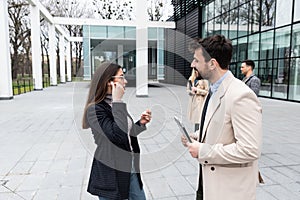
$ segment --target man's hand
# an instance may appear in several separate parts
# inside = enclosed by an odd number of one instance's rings
[[[198,158],[198,155],[200,144],[199,142],[192,139],[194,141],[191,143],[187,142],[186,144],[190,153],[192,156],[192,157],[197,158]]]
[[[183,146],[187,147],[187,142],[188,142],[187,138],[183,135],[181,137],[181,141],[183,145]],[[198,138],[196,134],[190,134],[190,138],[191,138],[196,141],[198,140]]]

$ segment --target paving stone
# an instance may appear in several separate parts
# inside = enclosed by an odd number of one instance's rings
[[[86,192],[93,155],[96,146],[90,130],[81,130],[82,110],[86,99],[88,83],[67,83],[53,87],[49,87],[40,92],[32,92],[16,96],[11,101],[0,101],[0,180],[9,180],[6,184],[7,188],[0,185],[0,199],[34,199],[50,200],[55,199],[70,199],[93,200],[98,198]],[[194,200],[198,177],[198,163],[181,144],[180,138],[181,134],[173,119],[174,115],[179,116],[187,127],[189,131],[193,131],[193,125],[187,121],[186,112],[187,98],[185,87],[166,84],[162,87],[149,88],[149,98],[135,98],[135,88],[126,88],[124,100],[128,102],[127,108],[136,121],[146,108],[152,108],[153,118],[147,130],[139,136],[142,154],[141,161],[142,177],[144,181],[146,195],[148,200]],[[259,166],[266,183],[257,187],[257,200],[290,200],[299,199],[300,161],[300,104],[264,98],[259,98],[263,107],[263,148]]]

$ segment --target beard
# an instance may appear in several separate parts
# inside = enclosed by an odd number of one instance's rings
[[[197,75],[196,79],[199,80],[203,79],[203,77],[198,70],[199,69],[194,68],[195,71],[197,71]]]

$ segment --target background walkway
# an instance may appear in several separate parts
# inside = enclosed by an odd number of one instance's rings
[[[0,101],[0,199],[26,200],[33,199],[50,200],[54,199],[69,200],[83,199],[81,200],[98,199],[85,192],[91,163],[92,154],[95,147],[92,136],[89,130],[81,130],[81,115],[87,93],[88,83],[77,83],[73,82],[28,93],[14,97],[12,101]],[[147,199],[160,200],[192,200],[196,189],[198,165],[181,144],[179,131],[173,119],[174,114],[182,118],[190,131],[193,127],[186,120],[187,95],[184,87],[171,85],[161,85],[161,87],[149,87],[149,98],[136,98],[134,88],[127,88],[125,98],[128,103],[128,110],[137,121],[139,114],[147,108],[152,109],[153,119],[148,128],[139,138],[141,144],[143,177]],[[300,104],[262,98],[263,112],[263,153],[260,162],[260,168],[266,183],[265,185],[258,187],[258,200],[300,200]]]

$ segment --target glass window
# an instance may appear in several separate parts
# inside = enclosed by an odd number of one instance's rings
[[[107,31],[106,26],[90,26],[90,37],[97,38],[107,38]]]
[[[148,39],[156,39],[157,37],[157,28],[150,27],[149,29],[148,27]]]
[[[300,55],[300,24],[297,24],[293,26],[292,41],[292,45],[291,49],[292,51],[292,55],[290,56],[295,57],[299,57]]]
[[[260,90],[259,95],[269,97],[271,96],[271,89],[272,71],[272,60],[268,60],[266,61],[260,61],[257,67],[256,68],[258,71],[259,77],[261,81],[261,86]]]
[[[134,27],[125,27],[125,38],[128,39],[135,39],[136,37],[136,28]]]
[[[275,15],[275,2],[277,1],[271,0],[264,0],[262,3],[262,14],[261,18],[262,18],[261,22],[262,30],[267,30],[274,27]]]
[[[208,23],[203,23],[202,26],[202,33],[203,37],[207,37],[208,35],[207,30],[208,30],[207,26],[208,28]]]
[[[294,100],[300,100],[300,57],[296,57],[291,59],[290,67],[289,84],[289,99]]]
[[[250,0],[239,0],[239,5],[241,5],[249,1]]]
[[[246,25],[249,23],[249,4],[246,4],[239,7],[239,25],[245,26]]]
[[[221,21],[220,17],[219,17],[215,18],[214,22],[215,20],[214,29],[214,34],[221,34]]]
[[[235,73],[235,77],[239,79],[241,79],[241,77],[239,75],[240,68],[238,64],[239,63],[230,63],[229,69],[234,75]]]
[[[300,1],[299,0],[297,1],[298,0],[295,1],[294,10],[294,22],[299,21],[300,19]]]
[[[233,8],[232,7],[230,3],[230,0],[222,0],[222,5],[223,13],[227,11],[230,11],[228,10]]]
[[[245,37],[238,39],[238,61],[241,61],[247,59],[247,38]]]
[[[157,28],[157,34],[158,38],[156,39],[160,40],[164,40],[164,28]]]
[[[222,13],[222,7],[223,9],[221,2],[221,0],[215,0],[215,16],[220,16]]]
[[[300,24],[296,24],[293,28],[292,42],[291,55],[290,69],[289,82],[289,99],[294,100],[300,100]]]
[[[290,26],[289,26],[287,27],[286,27],[275,30],[275,45],[274,52],[275,50],[274,58],[284,58],[289,57],[290,51],[289,53],[290,45]]]
[[[229,24],[229,38],[233,39],[236,38],[237,38],[238,34],[237,35],[238,28],[237,24]]]
[[[273,71],[273,81],[272,79],[273,84],[272,93],[272,97],[280,98],[285,99],[287,98],[287,79],[286,73],[288,70],[288,63],[289,65],[288,59],[277,59],[279,60],[274,60]]]
[[[83,37],[89,37],[90,26],[88,25],[83,25],[83,32],[82,30],[83,34]]]
[[[207,19],[209,20],[213,18],[214,16],[215,18],[215,15],[214,10],[215,12],[214,5],[214,1],[212,1],[207,7]]]
[[[207,6],[203,6],[202,13],[202,18],[203,22],[206,22],[207,20],[207,13],[208,7]]]
[[[213,35],[214,27],[214,25],[213,20],[210,20],[207,25],[207,29],[206,33],[207,31],[207,36]]]
[[[224,35],[227,39],[229,34],[229,33],[228,29],[229,31],[229,24],[222,24],[221,29],[221,34]]]
[[[282,26],[283,25],[290,24],[291,22],[292,8],[292,4],[293,0],[277,0],[276,11],[276,27]]]
[[[261,40],[260,55],[260,59],[272,59],[273,57],[273,43],[274,31],[272,30],[273,31],[269,31],[261,33]]]
[[[124,38],[124,27],[112,26],[108,26],[108,38]]]
[[[241,72],[241,67],[242,61],[241,61],[237,63],[236,72],[236,77],[240,79],[241,81],[244,77],[244,76]]]
[[[237,40],[232,40],[233,52],[232,58],[232,62],[236,62],[237,60],[238,47],[237,46]]]
[[[258,60],[259,58],[259,34],[254,34],[256,35],[250,35],[248,41],[248,59],[254,60]]]
[[[259,3],[258,5],[256,1],[251,1],[248,3],[243,5],[240,10],[242,16],[244,21],[246,21],[249,27],[249,32],[251,33],[255,32],[259,30],[259,16]]]

